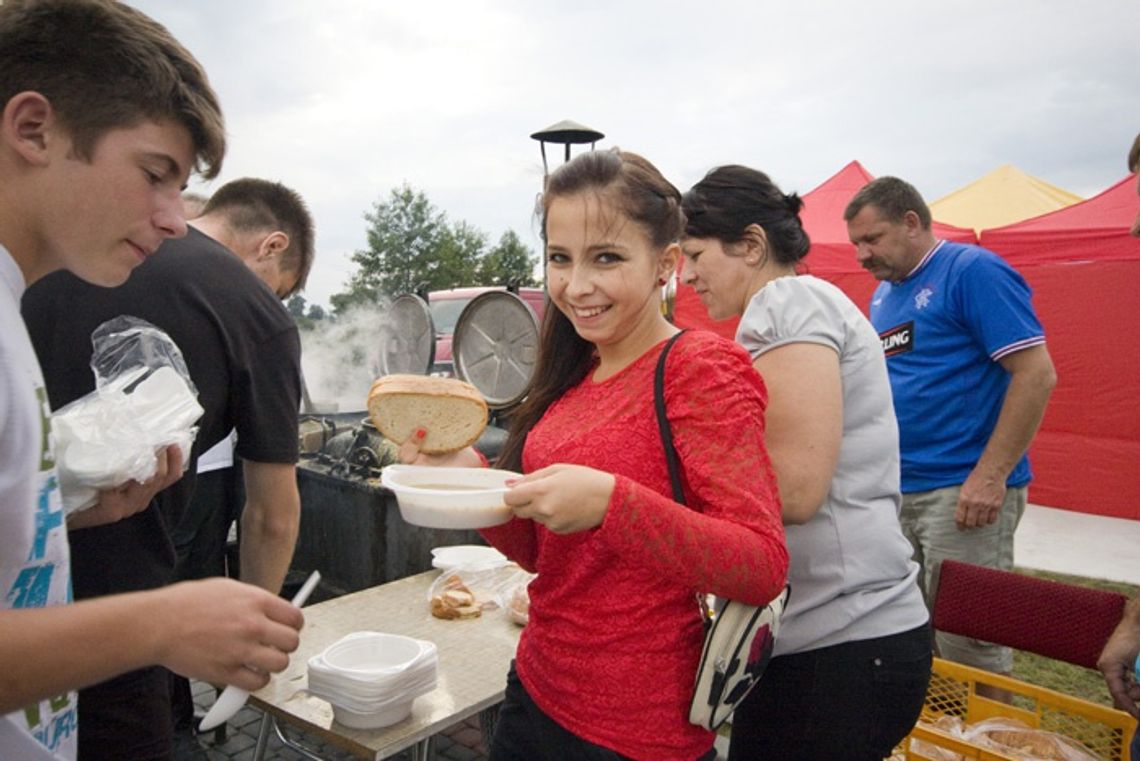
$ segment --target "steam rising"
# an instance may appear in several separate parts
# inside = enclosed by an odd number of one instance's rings
[[[381,358],[381,349],[388,306],[386,302],[354,307],[345,314],[333,320],[321,320],[312,331],[301,331],[302,355],[302,368],[310,399],[317,412],[344,412],[365,410],[368,392],[373,381],[384,373]]]

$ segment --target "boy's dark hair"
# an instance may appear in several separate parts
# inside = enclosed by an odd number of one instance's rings
[[[278,182],[254,178],[243,178],[229,182],[213,193],[203,210],[202,215],[217,214],[224,216],[230,226],[238,233],[282,231],[289,237],[290,244],[283,254],[282,268],[296,274],[297,282],[285,298],[303,289],[314,259],[314,223],[306,204],[299,194]]]
[[[0,108],[4,108],[14,95],[27,91],[39,92],[49,100],[56,116],[69,133],[79,157],[89,159],[99,139],[110,129],[132,127],[145,120],[173,122],[187,127],[195,149],[195,170],[208,179],[218,175],[225,152],[225,131],[220,105],[199,62],[161,25],[135,9],[114,0],[6,0],[0,4]]]

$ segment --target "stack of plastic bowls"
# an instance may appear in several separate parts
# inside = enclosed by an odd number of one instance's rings
[[[308,691],[332,703],[335,720],[348,727],[360,729],[377,729],[397,723],[409,715],[415,698],[434,690],[437,684],[438,659],[435,643],[398,635],[376,632],[355,632],[339,640],[308,662]]]

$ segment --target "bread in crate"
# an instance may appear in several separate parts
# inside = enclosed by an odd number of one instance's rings
[[[996,761],[1061,758],[1065,760],[1087,758],[1086,749],[1093,757],[1109,761],[1129,761],[1128,746],[1137,722],[1125,712],[1021,681],[936,657],[921,720],[891,757],[893,761]],[[986,697],[977,690],[979,684],[1009,691],[1013,696],[1013,703],[1009,704]],[[1029,746],[1047,739],[1052,755],[1026,755]],[[955,722],[975,730],[946,731]],[[1019,726],[1010,732],[1011,727],[996,728],[1003,723]],[[1064,743],[1056,734],[1073,741]],[[1043,741],[1038,750],[1045,753]]]

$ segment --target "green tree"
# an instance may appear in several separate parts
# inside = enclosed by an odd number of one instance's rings
[[[411,292],[441,290],[460,286],[517,284],[525,286],[539,285],[534,276],[535,258],[512,230],[504,233],[497,245],[488,252],[488,234],[464,221],[450,223],[444,213],[431,204],[426,195],[406,184],[391,191],[386,201],[377,201],[364,216],[368,224],[366,235],[368,248],[354,252],[351,258],[357,268],[346,285],[346,290],[330,298],[334,316],[344,315],[355,304],[376,304],[384,298]]]
[[[515,283],[524,287],[535,287],[541,284],[534,274],[537,259],[514,231],[510,229],[503,233],[497,245],[485,255],[479,265],[477,279],[480,284],[505,284]]]
[[[359,267],[347,285],[347,292],[333,296],[331,302],[338,315],[354,303],[373,303],[383,296],[394,296],[424,288],[434,290],[464,285],[473,273],[486,245],[486,235],[463,222],[453,226],[448,223],[446,214],[436,208],[422,191],[415,190],[406,184],[392,191],[385,202],[376,202],[365,218],[369,224],[366,234],[368,248],[354,253],[351,260]]]
[[[286,306],[290,314],[296,319],[305,317],[306,307],[306,300],[301,294],[295,294],[286,302]]]
[[[326,315],[325,310],[318,303],[308,304],[301,294],[294,294],[285,304],[299,330],[305,331],[313,329],[319,321],[325,319]]]
[[[487,234],[464,221],[459,221],[448,228],[441,242],[436,273],[444,276],[439,278],[424,278],[436,282],[450,282],[445,288],[480,284],[478,275],[487,245]]]
[[[372,304],[377,303],[381,294],[375,289],[359,286],[353,287],[350,282],[349,290],[330,296],[330,303],[334,316],[342,316],[359,304]]]

